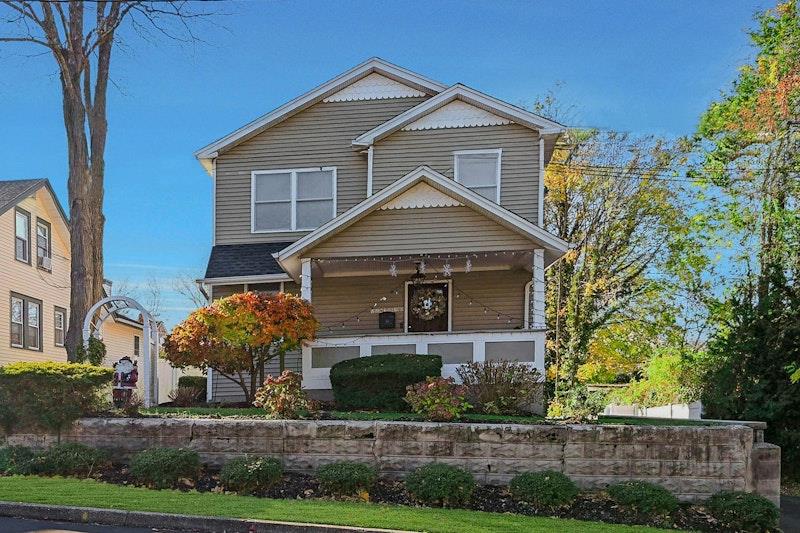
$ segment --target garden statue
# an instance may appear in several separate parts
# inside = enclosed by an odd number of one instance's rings
[[[125,356],[113,365],[115,371],[114,375],[112,396],[114,405],[119,408],[125,405],[131,397],[138,381],[138,369],[137,362],[132,361],[130,357]]]

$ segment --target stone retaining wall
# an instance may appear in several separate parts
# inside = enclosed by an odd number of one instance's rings
[[[286,421],[229,419],[81,419],[62,439],[111,450],[123,458],[150,447],[182,447],[197,450],[203,461],[216,467],[233,457],[245,454],[279,456],[288,471],[311,472],[320,465],[342,459],[371,463],[385,476],[400,477],[420,465],[434,461],[456,465],[472,472],[481,483],[506,483],[519,472],[552,469],[564,472],[584,488],[598,488],[625,479],[642,479],[663,485],[684,500],[697,501],[721,490],[745,490],[757,492],[777,502],[780,479],[780,448],[757,441],[753,428],[741,425],[668,427],[613,425],[537,425],[445,424],[408,422]],[[6,442],[40,448],[55,442],[55,436],[22,433],[5,437]]]

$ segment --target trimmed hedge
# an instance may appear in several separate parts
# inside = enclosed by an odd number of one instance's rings
[[[317,476],[321,487],[326,493],[344,496],[354,495],[361,491],[369,491],[377,478],[377,473],[375,469],[369,465],[361,463],[346,461],[342,461],[320,466],[317,471]]]
[[[31,464],[33,473],[48,476],[64,476],[87,477],[100,469],[110,466],[111,462],[108,453],[79,443],[64,443],[54,445],[35,457]]]
[[[572,503],[579,493],[577,485],[567,476],[560,472],[549,470],[548,471],[523,473],[516,476],[510,481],[510,490],[513,496],[517,500],[529,503],[539,507],[554,508]]]
[[[0,423],[7,432],[18,426],[39,428],[59,433],[73,422],[82,416],[95,412],[103,407],[107,400],[103,396],[104,389],[113,379],[113,369],[85,364],[54,362],[17,362],[0,367]]]
[[[139,483],[159,489],[176,487],[181,479],[196,480],[200,469],[199,455],[195,451],[183,449],[165,448],[155,448],[139,452],[132,459],[130,465],[130,473]]]
[[[196,399],[197,403],[205,403],[207,398],[207,376],[179,376],[177,384],[177,388],[186,387],[191,387],[199,390],[199,392]]]
[[[330,377],[333,393],[338,407],[343,410],[352,410],[365,409],[391,411],[408,411],[408,406],[404,399],[407,386],[423,381],[428,377],[441,375],[442,361],[439,355],[385,354],[346,360],[335,364],[330,371]]]
[[[762,496],[756,494],[736,491],[723,491],[712,496],[708,501],[706,506],[710,514],[722,524],[732,530],[746,532],[760,532],[777,530],[779,526],[780,512],[776,505]]]
[[[283,471],[282,463],[277,459],[265,457],[239,457],[226,462],[220,473],[220,480],[225,489],[242,494],[250,494],[257,491],[269,489],[280,481]]]
[[[672,493],[662,486],[642,481],[626,481],[609,486],[607,492],[614,501],[621,505],[626,506],[646,515],[654,516],[670,514],[678,508],[678,500]]]
[[[476,487],[476,483],[472,474],[460,468],[442,463],[430,463],[416,469],[407,476],[405,481],[406,489],[418,500],[428,505],[451,506],[455,507],[462,506],[468,503]]]

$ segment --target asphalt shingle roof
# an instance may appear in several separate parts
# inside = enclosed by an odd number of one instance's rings
[[[216,245],[212,249],[206,271],[205,278],[217,278],[264,275],[269,274],[279,274],[284,273],[272,254],[278,252],[294,241],[284,242],[226,245]]]
[[[4,213],[6,210],[15,205],[23,198],[37,189],[46,181],[42,179],[25,179],[19,180],[0,181],[0,214]]]

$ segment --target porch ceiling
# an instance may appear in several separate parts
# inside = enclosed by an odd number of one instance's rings
[[[312,264],[312,276],[337,277],[388,275],[394,270],[398,277],[406,277],[414,273],[420,263],[424,263],[426,275],[431,276],[446,277],[447,264],[451,272],[488,271],[523,269],[532,272],[532,251],[480,251],[482,252],[429,254],[417,255],[399,255],[359,257],[344,257],[313,259]]]

